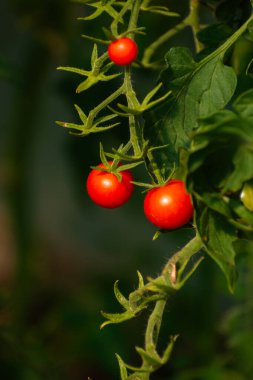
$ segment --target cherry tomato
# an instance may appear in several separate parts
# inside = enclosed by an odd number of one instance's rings
[[[253,182],[252,180],[250,181],[245,183],[241,192],[240,196],[241,200],[244,205],[248,210],[253,211]]]
[[[193,215],[193,208],[190,196],[187,192],[183,181],[177,180],[171,180],[166,185],[156,188],[151,189],[147,194],[144,201],[144,212],[148,220],[160,229],[175,229],[184,225],[189,222]]]
[[[121,181],[117,178],[115,174],[96,169],[93,169],[89,174],[87,180],[87,190],[88,194],[94,203],[102,207],[107,208],[115,208],[120,206],[124,204],[128,201],[132,194],[134,186],[131,182],[133,179],[132,173],[128,170],[125,170],[120,173],[123,176]],[[102,163],[98,167],[105,167]]]
[[[137,56],[138,52],[138,48],[136,43],[132,39],[125,37],[124,37],[110,43],[109,47],[108,48],[108,53],[110,58],[115,64],[120,65],[128,65],[132,63],[135,59]]]

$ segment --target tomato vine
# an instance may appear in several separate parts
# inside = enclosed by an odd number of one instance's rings
[[[90,70],[68,67],[58,68],[85,77],[77,87],[76,92],[88,91],[91,86],[116,79],[121,82],[118,88],[86,115],[79,105],[75,105],[81,124],[58,121],[59,125],[70,130],[70,133],[82,137],[120,127],[122,119],[128,120],[129,141],[108,153],[100,146],[101,166],[93,168],[93,173],[98,174],[102,170],[104,175],[112,176],[117,183],[123,185],[125,174],[140,164],[144,164],[151,182],[132,181],[132,185],[146,187],[151,192],[166,188],[171,183],[185,183],[191,196],[183,207],[178,207],[177,215],[166,214],[165,219],[174,218],[174,223],[153,223],[162,229],[154,235],[155,239],[166,229],[181,227],[190,221],[194,210],[193,229],[196,235],[188,244],[170,258],[160,276],[145,283],[138,271],[139,287],[126,298],[120,291],[116,281],[113,293],[125,311],[116,314],[102,313],[106,320],[101,326],[122,322],[135,317],[149,305],[155,303],[147,323],[144,348],[135,348],[143,361],[139,368],[126,364],[118,354],[121,380],[148,380],[151,374],[168,361],[177,336],[172,337],[162,355],[157,352],[157,342],[164,309],[171,294],[180,289],[196,270],[203,258],[203,256],[189,269],[190,258],[201,250],[215,260],[225,274],[229,289],[233,292],[237,275],[236,266],[236,257],[242,250],[240,241],[253,241],[252,187],[253,171],[253,156],[252,152],[253,130],[252,108],[253,92],[250,88],[240,94],[237,84],[237,77],[231,57],[236,44],[243,37],[252,42],[253,15],[250,1],[246,20],[229,20],[224,24],[202,25],[200,18],[200,0],[189,0],[189,14],[145,48],[141,57],[137,56],[138,45],[135,41],[137,37],[150,32],[139,25],[139,15],[149,12],[158,17],[181,17],[163,5],[151,5],[152,0],[128,0],[124,1],[108,0],[95,1],[89,0],[78,0],[95,11],[88,16],[80,18],[86,22],[95,19],[105,12],[111,19],[110,27],[104,28],[105,39],[87,35],[81,36],[94,42]],[[134,69],[147,70],[160,70],[157,85],[141,100],[137,97],[132,74]],[[187,47],[171,47],[163,58],[158,55],[159,48],[167,44],[172,37],[187,27],[191,28],[195,49],[194,56]],[[217,17],[221,19],[220,1],[201,1],[203,6],[211,7]],[[94,202],[105,207],[117,207],[103,198],[103,192],[97,196],[102,198]],[[149,219],[154,222],[156,212],[146,207],[146,214],[152,214]],[[247,74],[251,75],[253,61],[247,61]],[[176,198],[181,194],[177,189]],[[222,33],[217,35],[217,27]],[[153,61],[154,56],[160,57]]]

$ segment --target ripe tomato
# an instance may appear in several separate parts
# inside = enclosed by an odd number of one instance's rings
[[[136,43],[132,39],[125,37],[124,37],[110,43],[108,49],[108,53],[110,58],[115,64],[120,65],[128,65],[132,63],[135,59],[138,53],[138,48]]]
[[[96,169],[93,169],[89,174],[87,180],[87,190],[88,194],[94,203],[102,207],[107,208],[115,208],[120,206],[127,202],[132,194],[134,186],[131,182],[133,179],[132,173],[128,170],[121,171],[122,178],[121,183],[118,179],[115,174]],[[98,167],[105,167],[102,163]]]
[[[187,192],[185,188],[184,182],[179,180],[170,180],[166,185],[156,188],[151,189],[147,194],[144,201],[144,212],[148,220],[152,223],[159,228],[164,229],[175,229],[180,227],[189,222],[192,217],[193,213],[193,208],[190,196]]]

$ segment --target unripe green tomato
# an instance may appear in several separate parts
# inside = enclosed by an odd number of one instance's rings
[[[240,198],[245,207],[249,210],[253,212],[253,181],[248,181],[250,182],[246,182],[243,187],[240,196]]]

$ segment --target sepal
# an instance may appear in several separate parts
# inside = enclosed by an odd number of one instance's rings
[[[154,89],[147,94],[142,103],[137,106],[133,108],[131,108],[121,104],[117,104],[119,108],[125,112],[125,116],[134,115],[139,115],[151,108],[155,106],[168,98],[169,94],[170,96],[172,92],[171,90],[167,92],[162,96],[155,100],[151,101],[151,100],[162,86],[162,83],[159,83]]]
[[[56,125],[57,124],[65,128],[67,128],[71,130],[69,133],[73,135],[82,136],[80,137],[86,136],[92,133],[94,133],[103,132],[116,126],[120,124],[119,122],[107,125],[100,125],[115,118],[117,115],[114,114],[108,115],[98,118],[95,121],[92,111],[90,112],[88,116],[86,116],[82,109],[78,106],[76,104],[75,107],[82,122],[82,124],[71,123],[59,121],[56,121]],[[77,131],[79,132],[73,132],[73,130]]]
[[[88,5],[94,8],[95,8],[94,12],[89,15],[90,16],[82,17],[78,18],[78,20],[83,20],[85,21],[92,20],[98,17],[104,13],[104,12],[111,16],[114,20],[116,17],[119,18],[119,22],[123,23],[123,19],[119,16],[118,12],[112,6],[115,1],[116,0],[105,0],[103,1],[98,1],[87,3],[89,2],[83,1]],[[82,0],[80,1],[80,0],[77,2],[83,2]]]

